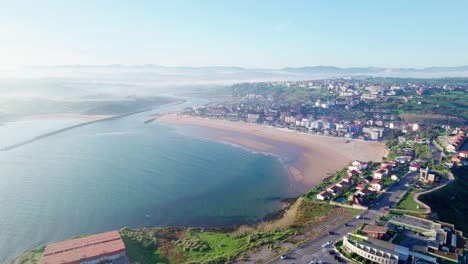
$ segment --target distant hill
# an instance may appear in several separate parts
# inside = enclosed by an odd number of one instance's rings
[[[74,74],[78,71],[88,72],[94,75],[101,73],[108,74],[113,71],[127,77],[143,76],[154,77],[165,81],[170,80],[178,81],[183,80],[188,80],[212,82],[217,81],[228,81],[231,83],[238,81],[257,81],[280,80],[293,80],[316,79],[344,77],[360,75],[380,77],[401,77],[424,78],[457,77],[468,77],[468,65],[449,67],[440,67],[436,66],[424,68],[401,68],[369,67],[347,67],[325,66],[321,65],[317,66],[289,67],[279,69],[267,68],[249,68],[233,66],[171,67],[153,64],[137,65],[131,65],[114,64],[110,65],[63,65],[39,67],[38,66],[27,68],[45,72],[53,70],[55,74],[59,69],[65,74]]]

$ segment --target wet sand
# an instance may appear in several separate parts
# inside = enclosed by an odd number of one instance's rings
[[[285,165],[289,172],[291,180],[297,190],[304,191],[321,182],[324,177],[341,169],[353,160],[371,161],[380,161],[387,153],[384,144],[377,142],[370,142],[355,140],[349,141],[343,138],[330,137],[299,132],[250,123],[194,117],[172,113],[159,117],[155,122],[182,127],[199,129],[198,134],[203,137],[241,146],[254,151],[269,153],[279,157]]]

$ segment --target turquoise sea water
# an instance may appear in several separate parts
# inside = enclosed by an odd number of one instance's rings
[[[143,118],[151,113],[147,112],[109,121],[100,122],[67,131],[0,154],[0,263],[37,246],[81,234],[88,234],[118,229],[124,226],[137,227],[172,225],[189,226],[229,225],[256,221],[280,207],[280,198],[291,196],[284,168],[274,157],[261,154],[254,154],[239,148],[210,141],[205,141],[177,133],[177,129],[153,123],[143,124]],[[24,129],[28,130],[28,137],[32,132],[43,133],[78,121],[42,120],[41,127],[34,123],[15,126],[7,124],[0,127],[0,133],[20,136],[0,140],[1,145],[24,137]],[[156,110],[152,113],[166,110],[205,103],[202,99],[191,99],[183,105]]]

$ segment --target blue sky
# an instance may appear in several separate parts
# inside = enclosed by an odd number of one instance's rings
[[[250,0],[187,1],[120,1],[90,0],[46,1],[0,0],[0,65],[108,64],[155,64],[171,66],[231,66],[279,68],[288,66],[331,65],[343,67],[360,66],[405,67],[455,66],[468,64],[468,1],[366,1],[362,0],[348,1],[273,1]]]

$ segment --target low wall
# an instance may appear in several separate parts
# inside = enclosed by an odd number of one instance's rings
[[[339,203],[334,201],[330,201],[330,204],[342,207],[350,208],[354,209],[367,210],[368,208],[367,206],[357,205],[355,204],[351,205]]]

